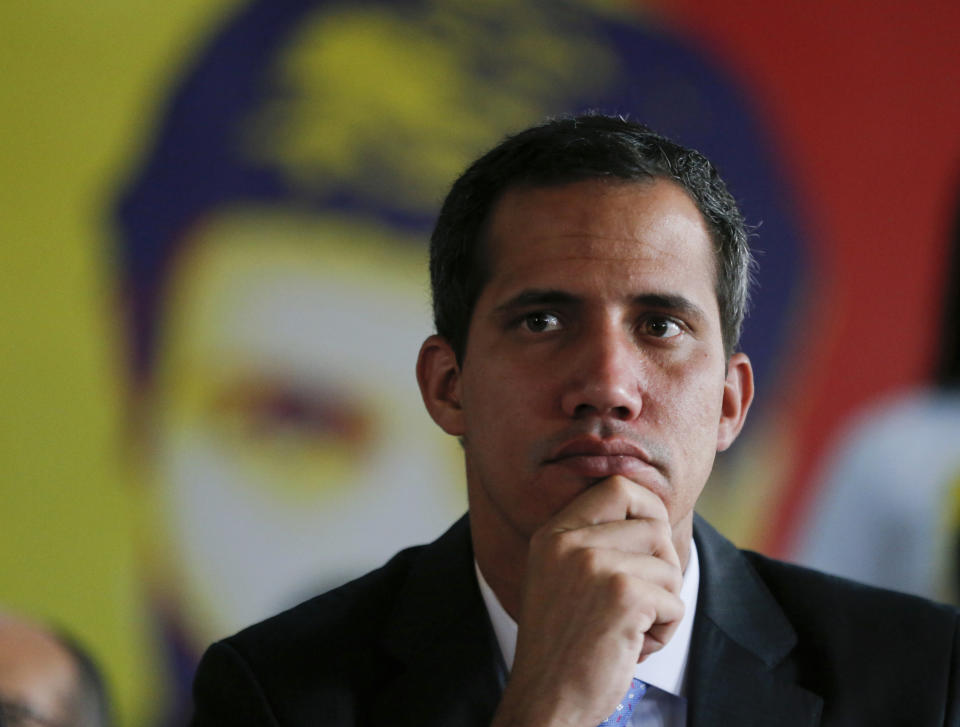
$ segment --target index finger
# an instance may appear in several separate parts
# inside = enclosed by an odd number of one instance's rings
[[[549,526],[554,530],[568,530],[627,519],[649,519],[670,522],[665,503],[652,490],[621,475],[614,475],[595,484],[572,500],[551,519]]]

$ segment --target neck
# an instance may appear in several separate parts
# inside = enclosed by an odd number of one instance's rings
[[[484,510],[475,510],[471,506],[470,515],[474,557],[483,576],[501,604],[514,621],[518,622],[527,560],[528,539],[496,522],[489,522],[492,518],[485,517]]]

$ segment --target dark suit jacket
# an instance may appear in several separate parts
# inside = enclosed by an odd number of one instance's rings
[[[474,576],[468,522],[465,517],[434,543],[401,552],[381,569],[211,646],[201,662],[195,682],[195,727],[344,726],[487,727],[505,682],[501,658]],[[960,725],[960,642],[957,611],[913,597],[875,589],[775,561],[736,548],[699,518],[694,527],[701,567],[701,581],[688,668],[688,721],[690,725],[775,725],[783,727],[806,725]]]

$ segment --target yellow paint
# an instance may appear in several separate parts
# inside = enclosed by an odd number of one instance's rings
[[[0,5],[0,63],[4,76],[0,122],[0,217],[3,231],[0,246],[0,459],[2,463],[0,527],[0,605],[64,626],[86,643],[105,671],[116,698],[121,725],[142,725],[160,696],[161,685],[156,682],[131,543],[131,504],[118,450],[123,421],[121,348],[112,314],[112,272],[108,266],[106,208],[116,184],[153,128],[145,114],[169,93],[168,84],[209,25],[236,3],[228,0],[172,0],[160,4],[141,0],[100,0],[90,3],[7,0]]]

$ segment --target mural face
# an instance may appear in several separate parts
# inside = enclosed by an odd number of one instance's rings
[[[165,546],[180,571],[178,601],[191,604],[189,630],[198,642],[237,629],[377,565],[401,547],[435,534],[465,509],[457,446],[438,432],[423,410],[412,372],[418,344],[430,330],[424,249],[368,224],[248,209],[212,218],[197,226],[172,269],[152,406],[153,474],[156,504],[170,532]]]

